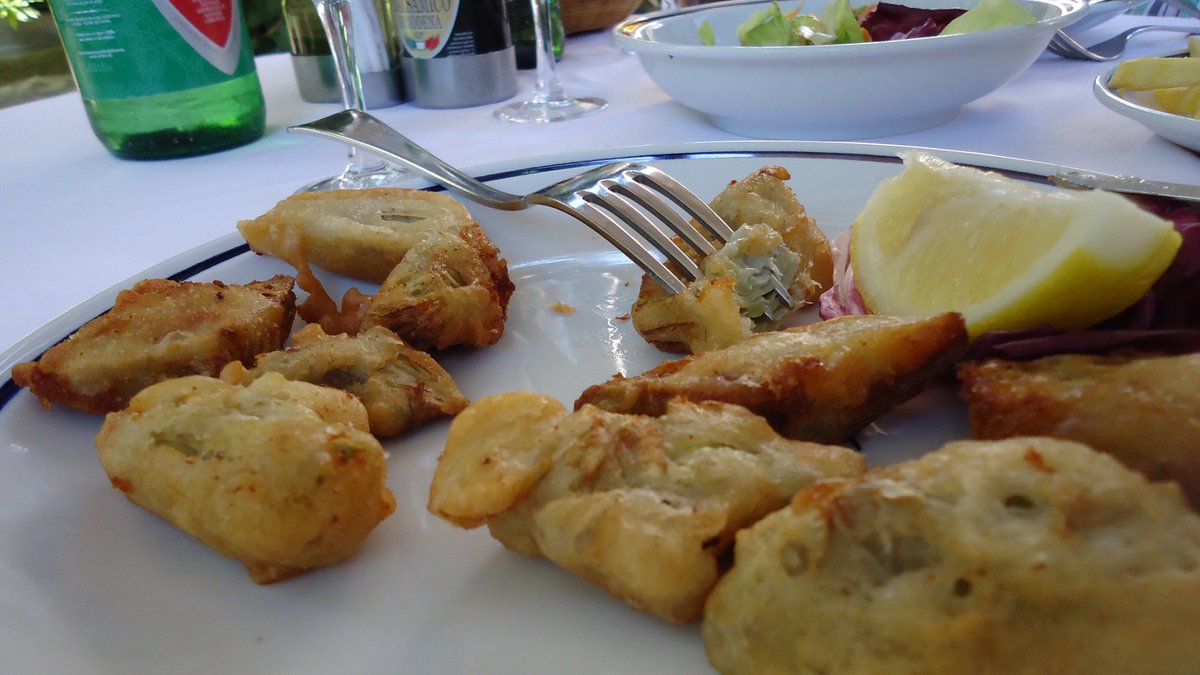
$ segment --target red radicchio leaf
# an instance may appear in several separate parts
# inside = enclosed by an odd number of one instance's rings
[[[830,242],[833,258],[833,281],[831,287],[821,294],[819,301],[819,315],[823,320],[840,316],[868,314],[865,304],[853,280],[853,273],[850,263],[850,247],[852,230],[848,228]]]
[[[860,20],[860,25],[870,34],[872,41],[885,41],[899,39],[934,36],[940,34],[947,24],[965,12],[965,9],[918,9],[890,3],[880,2]]]

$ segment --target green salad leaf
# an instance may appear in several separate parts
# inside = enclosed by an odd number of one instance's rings
[[[866,39],[855,12],[851,8],[848,0],[835,0],[824,8],[821,15],[821,21],[826,28],[827,32],[833,35],[833,43],[838,44],[864,42]]]
[[[940,35],[957,34],[1017,25],[1035,25],[1038,21],[1030,12],[1012,0],[981,0],[977,5],[946,25]]]
[[[738,26],[737,33],[740,44],[747,46],[785,46],[791,44],[793,33],[791,19],[783,13],[777,2],[773,2],[767,10],[757,10],[753,12],[748,20]]]
[[[863,23],[876,9],[873,3],[856,9],[851,7],[850,0],[834,0],[823,8],[820,15],[800,14],[799,9],[786,13],[774,0],[767,9],[755,10],[748,19],[737,27],[738,43],[744,46],[784,46],[858,43],[872,40]],[[1035,25],[1038,19],[1014,0],[981,0],[977,5],[951,20],[939,34],[946,35],[1020,25]],[[698,31],[701,42],[706,45],[716,45],[716,36],[712,25],[706,20],[701,22]],[[890,7],[917,14],[933,11],[905,7],[889,3],[882,3]],[[925,32],[919,36],[927,36],[935,33]],[[898,37],[914,37],[906,34]]]

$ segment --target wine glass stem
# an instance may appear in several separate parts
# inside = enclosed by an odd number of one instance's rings
[[[548,0],[530,0],[536,51],[535,55],[536,77],[534,101],[541,102],[563,101],[567,98],[557,73],[554,54],[550,12]]]
[[[344,107],[365,110],[365,104],[361,76],[355,55],[351,0],[315,0],[318,14],[330,45]],[[351,146],[348,151],[348,171],[363,171],[365,162],[364,155]]]

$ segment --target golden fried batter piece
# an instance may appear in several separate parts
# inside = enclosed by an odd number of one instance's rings
[[[366,407],[371,432],[378,436],[396,436],[418,427],[437,417],[457,414],[468,404],[445,369],[426,353],[412,348],[387,329],[376,326],[354,337],[343,334],[329,336],[318,325],[310,324],[294,334],[291,348],[259,355],[253,368],[248,370],[239,362],[230,363],[221,373],[221,379],[234,384],[246,384],[270,372],[280,373],[290,380],[308,382],[344,390],[358,398]]]
[[[1104,356],[1069,354],[1022,362],[997,359],[959,364],[958,375],[962,382],[962,394],[968,403],[972,436],[984,440],[1026,435],[1042,435],[1081,442],[1110,455],[1153,480],[1172,480],[1179,483],[1194,509],[1200,509],[1200,353],[1177,356],[1133,355]]]
[[[513,290],[505,261],[466,208],[448,195],[404,188],[377,188],[297,194],[285,199],[261,217],[237,224],[253,251],[282,258],[297,269],[299,286],[310,294],[299,310],[306,322],[321,324],[329,334],[358,332],[363,312],[370,311],[370,324],[388,327],[415,346],[431,343],[483,345],[495,343],[502,332],[509,297]],[[370,298],[352,288],[339,308],[312,271],[310,264],[342,275],[408,289],[399,297],[381,298],[373,311],[365,307]],[[459,315],[441,316],[436,312],[477,312],[481,317],[468,321]],[[484,335],[454,332],[464,323],[484,331]],[[421,292],[432,293],[433,298],[412,297]],[[395,271],[407,258],[403,273]]]
[[[590,403],[606,410],[651,415],[662,415],[671,399],[712,400],[741,405],[764,417],[785,437],[830,443],[843,442],[884,412],[918,394],[927,382],[955,363],[965,351],[968,338],[961,316],[951,313],[925,318],[905,318],[870,315],[842,317],[801,327],[759,334],[726,348],[670,361],[635,377],[616,376],[609,382],[587,388],[575,403],[576,408]]]
[[[382,326],[391,330],[417,349],[443,349],[454,346],[482,347],[496,343],[503,334],[509,300],[514,289],[507,272],[507,267],[490,241],[477,226],[456,232],[431,233],[426,239],[414,246],[388,276],[376,294],[368,300],[362,310],[361,327]]]
[[[239,221],[237,227],[253,250],[262,254],[282,258],[298,269],[313,265],[344,276],[381,283],[412,247],[436,232],[458,232],[464,227],[477,225],[467,209],[449,195],[406,188],[373,188],[362,190],[342,190],[300,193],[288,197],[257,219]]]
[[[739,407],[717,403],[673,402],[662,417],[614,414],[589,406],[570,414],[556,400],[532,393],[516,392],[483,399],[469,406],[454,420],[430,490],[429,511],[465,528],[487,523],[492,535],[507,547],[531,556],[540,555],[599,585],[634,607],[679,624],[698,618],[705,597],[719,576],[721,555],[729,549],[735,532],[785,504],[799,488],[827,477],[855,476],[864,471],[864,459],[850,449],[782,439],[760,418]]]
[[[764,277],[754,283],[732,268],[746,262],[758,267],[771,253],[754,250],[770,242],[758,243],[752,238],[737,257],[738,262],[709,270],[709,276],[691,283],[684,293],[671,295],[647,277],[643,277],[639,294],[631,313],[634,327],[648,342],[665,351],[681,353],[696,353],[729,346],[749,336],[752,332],[772,327],[777,323],[749,310],[747,297],[759,298],[768,295],[763,291]],[[736,230],[745,225],[765,225],[778,234],[784,246],[798,256],[794,261],[794,271],[784,281],[798,307],[815,301],[832,282],[833,259],[830,243],[785,181],[791,178],[787,170],[778,166],[767,166],[742,179],[731,182],[711,203],[713,210]]]
[[[193,374],[216,375],[230,361],[251,362],[257,354],[281,348],[291,329],[295,312],[294,278],[280,275],[268,280],[241,284],[178,282],[162,279],[145,280],[118,294],[113,309],[81,327],[72,337],[48,350],[37,362],[20,364],[13,368],[13,378],[17,385],[29,388],[47,407],[53,402],[94,414],[122,410],[143,387],[166,379]]]
[[[281,374],[267,373],[244,387],[203,376],[190,376],[155,384],[135,396],[127,409],[107,416],[96,440],[100,461],[114,486],[132,502],[157,515],[226,556],[243,561],[253,582],[264,584],[282,580],[311,569],[331,565],[352,555],[375,526],[395,510],[395,500],[386,486],[386,462],[382,446],[367,431],[367,412],[352,395],[335,389],[286,380]]]
[[[1186,675],[1200,672],[1200,654],[1192,642],[1200,614],[1200,518],[1187,509],[1176,489],[1150,483],[1116,461],[1081,444],[1046,438],[1019,438],[996,442],[959,441],[913,461],[873,471],[859,479],[821,482],[799,493],[790,505],[737,534],[733,568],[721,579],[706,603],[702,633],[710,661],[722,674],[777,674],[888,673],[896,675],[1099,675]]]

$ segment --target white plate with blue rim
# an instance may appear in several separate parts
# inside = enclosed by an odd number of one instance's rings
[[[24,675],[126,673],[371,674],[696,673],[709,671],[698,626],[674,626],[632,609],[599,588],[546,562],[507,551],[483,530],[458,530],[425,511],[430,481],[448,427],[445,420],[389,442],[389,486],[398,499],[398,510],[375,530],[352,560],[270,586],[255,586],[242,568],[132,504],[111,487],[96,459],[93,438],[102,420],[58,407],[48,410],[6,378],[12,363],[31,359],[110,306],[117,290],[110,288],[30,336],[0,358],[0,495],[0,647],[5,671]],[[505,333],[499,343],[482,350],[435,354],[470,399],[517,389],[540,391],[570,404],[585,387],[619,373],[636,374],[669,358],[643,342],[627,320],[640,280],[640,271],[576,221],[550,208],[509,214],[468,205],[509,262],[516,288]],[[503,189],[524,193],[604,161],[634,158],[653,162],[708,198],[729,182],[770,163],[786,167],[799,197],[830,236],[847,228],[879,181],[900,171],[897,146],[844,143],[745,141],[616,149],[486,167],[477,173]],[[856,439],[871,464],[885,464],[918,455],[968,433],[964,408],[951,388],[938,386],[888,414]],[[145,276],[244,282],[291,271],[283,262],[252,254],[236,236],[220,239],[133,276],[122,288]],[[1002,171],[1041,184],[1055,166],[980,154],[935,151],[946,159]],[[356,281],[325,276],[336,296]]]

